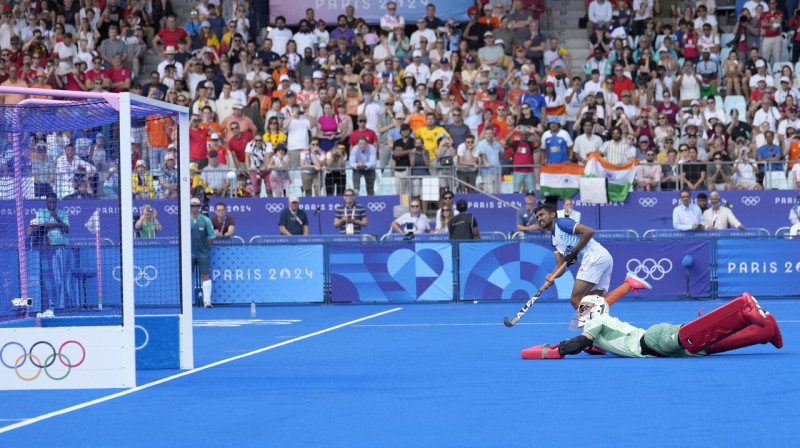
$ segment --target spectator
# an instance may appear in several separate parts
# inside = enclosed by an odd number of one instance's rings
[[[297,104],[291,105],[291,115],[287,117],[283,124],[283,129],[286,133],[287,137],[287,147],[290,158],[290,168],[298,168],[300,165],[301,152],[309,148],[309,142],[311,127],[309,120],[303,114],[301,107]]]
[[[300,162],[302,183],[302,189],[306,196],[312,196],[312,184],[314,189],[314,196],[320,196],[320,179],[322,175],[323,167],[327,165],[326,152],[320,148],[320,140],[316,137],[311,139],[310,144],[310,148],[302,151]]]
[[[281,142],[274,146],[275,150],[269,161],[267,168],[270,173],[269,179],[272,191],[276,197],[282,197],[286,196],[290,181],[289,169],[290,165],[290,161],[285,143]]]
[[[568,197],[563,199],[563,208],[557,211],[557,217],[562,218],[569,218],[573,220],[577,223],[580,223],[581,213],[573,209],[573,200]]]
[[[703,217],[700,208],[695,204],[691,203],[691,192],[687,190],[680,191],[680,204],[676,206],[673,212],[673,228],[677,230],[686,231],[700,231],[704,230]]]
[[[721,152],[713,154],[707,168],[709,188],[713,188],[719,190],[730,190],[732,187],[732,165],[722,162],[731,162],[727,155]]]
[[[739,156],[733,167],[733,170],[736,174],[737,179],[735,187],[738,190],[760,190],[764,188],[761,185],[757,183],[757,175],[759,171],[758,165],[749,157],[750,153],[749,148],[745,147],[740,150]]]
[[[211,217],[211,221],[215,236],[218,238],[228,238],[234,236],[235,230],[235,220],[233,216],[227,215],[227,206],[222,202],[217,202],[215,206],[215,215]]]
[[[500,161],[500,157],[505,152],[499,142],[495,140],[495,132],[493,128],[489,127],[484,130],[484,139],[479,142],[478,149],[482,161],[481,172],[483,192],[492,194],[499,191]]]
[[[361,234],[362,227],[368,226],[368,220],[364,206],[355,202],[355,193],[353,189],[346,189],[344,192],[344,204],[335,205],[335,216],[333,224],[333,228],[339,228],[341,234],[353,235],[356,234]]]
[[[132,77],[130,69],[127,67],[122,65],[122,56],[118,53],[113,55],[111,62],[111,66],[107,71],[107,77],[104,81],[104,87],[113,93],[116,93],[128,91],[131,87]]]
[[[0,84],[0,86],[7,87],[28,87],[27,83],[22,79],[18,77],[19,70],[16,64],[9,64],[7,69],[8,77],[5,81]],[[0,103],[11,104],[17,104],[23,101],[26,97],[26,95],[14,94],[0,94]]]
[[[245,146],[245,166],[250,170],[250,183],[252,187],[253,194],[258,198],[261,193],[261,182],[263,180],[268,198],[272,196],[272,188],[270,182],[270,171],[266,170],[271,158],[274,146],[269,142],[265,142],[263,134],[257,131],[252,140]]]
[[[230,166],[238,171],[241,170],[243,171],[247,169],[246,158],[246,149],[248,144],[255,138],[251,132],[242,132],[239,123],[233,122],[228,126],[231,132],[231,136],[227,141],[229,151],[233,157],[231,158],[234,164]]]
[[[418,199],[414,199],[411,203],[409,212],[392,221],[392,229],[397,233],[412,236],[418,233],[430,233],[430,223],[426,215],[421,210],[421,203]]]
[[[83,169],[87,175],[93,175],[96,171],[94,166],[76,156],[74,147],[71,143],[67,143],[64,147],[64,153],[56,159],[56,165],[57,182],[55,190],[58,196],[62,198],[72,194],[75,190],[73,186],[73,181],[79,168]]]
[[[147,169],[146,161],[140,159],[136,161],[135,167],[132,176],[132,183],[133,197],[136,199],[152,199],[156,197],[156,191],[153,184],[153,177]]]
[[[775,171],[784,171],[783,164],[779,161],[783,160],[783,152],[780,145],[774,143],[774,134],[771,130],[764,133],[766,139],[766,143],[758,148],[757,153],[757,160],[760,162],[773,162],[771,163],[764,163],[764,168],[766,172]]]
[[[707,230],[724,230],[732,227],[741,230],[746,230],[745,226],[740,223],[728,206],[721,206],[721,198],[718,192],[714,191],[710,193],[710,199],[711,207],[705,210],[703,214],[704,225]]]
[[[697,158],[698,152],[696,147],[690,146],[687,151],[689,158],[683,165],[682,181],[686,188],[690,190],[695,190],[704,189],[707,174],[706,171],[706,165],[703,163],[699,163]]]
[[[306,213],[299,206],[299,197],[295,196],[291,196],[289,199],[289,207],[282,210],[279,219],[279,227],[281,235],[292,236],[296,236],[301,235],[305,236],[309,235],[309,221]]]
[[[556,117],[549,117],[548,122],[549,130],[545,132],[542,136],[543,147],[546,152],[546,158],[545,163],[568,163],[573,157],[573,141],[569,135],[561,126],[559,119]],[[612,130],[612,139],[614,134]]]
[[[534,159],[534,153],[538,151],[536,143],[531,141],[531,129],[527,126],[518,126],[519,140],[510,145],[514,165],[513,178],[513,192],[528,191],[533,191],[535,188],[533,169]]]
[[[207,195],[220,197],[225,196],[231,186],[230,180],[227,179],[228,168],[220,163],[219,159],[219,155],[216,150],[212,149],[208,151],[208,165],[202,169],[201,177],[203,189]]]
[[[137,237],[144,238],[156,238],[158,234],[162,229],[162,225],[157,218],[157,212],[150,204],[144,204],[140,210],[141,213],[134,226],[134,228]]]
[[[637,191],[661,191],[662,171],[662,166],[655,162],[656,153],[654,148],[648,148],[645,153],[645,161],[639,163],[636,168],[636,173],[634,181],[634,186]]]
[[[360,188],[360,182],[362,177],[364,178],[368,196],[374,195],[375,169],[377,165],[377,152],[375,147],[367,142],[367,137],[362,136],[358,138],[356,147],[352,148],[349,160],[349,166],[353,171],[353,184],[357,193]]]

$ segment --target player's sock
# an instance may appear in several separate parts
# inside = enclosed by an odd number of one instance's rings
[[[610,307],[612,305],[617,301],[623,296],[632,290],[631,286],[627,283],[623,282],[620,286],[615,289],[604,296],[604,298]]]
[[[211,306],[211,300],[212,284],[211,280],[206,280],[202,282],[203,294],[204,306],[208,307]]]

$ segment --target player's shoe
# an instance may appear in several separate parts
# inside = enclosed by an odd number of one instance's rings
[[[783,344],[782,335],[777,323],[773,315],[767,312],[766,315],[766,319],[770,325],[772,325],[774,332],[773,337],[767,342],[769,342],[779,349],[782,348]]]
[[[626,276],[625,282],[630,286],[632,291],[645,290],[651,290],[652,288],[650,284],[644,280],[640,278],[633,273],[629,271]]]
[[[766,318],[766,311],[762,308],[754,296],[750,296],[750,298],[757,308],[759,312],[762,316]]]
[[[206,308],[213,308],[213,305],[209,302],[207,302],[203,304],[203,307]]]

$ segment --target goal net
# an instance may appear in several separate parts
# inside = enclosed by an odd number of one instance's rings
[[[161,360],[147,366],[191,368],[191,300],[190,267],[181,260],[188,257],[188,229],[183,229],[181,216],[188,216],[188,184],[181,181],[183,170],[188,173],[188,129],[186,109],[130,94],[97,94],[2,87],[0,95],[28,94],[20,104],[0,104],[0,307],[0,388],[129,387],[135,385],[135,366],[153,357]]]

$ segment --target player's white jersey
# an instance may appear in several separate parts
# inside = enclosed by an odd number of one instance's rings
[[[557,218],[554,223],[554,230],[552,236],[552,244],[561,254],[565,256],[572,251],[577,244],[580,238],[579,234],[574,233],[574,229],[577,224],[572,218]],[[578,256],[578,262],[582,262],[585,255],[591,253],[599,248],[604,249],[600,244],[592,238]]]

